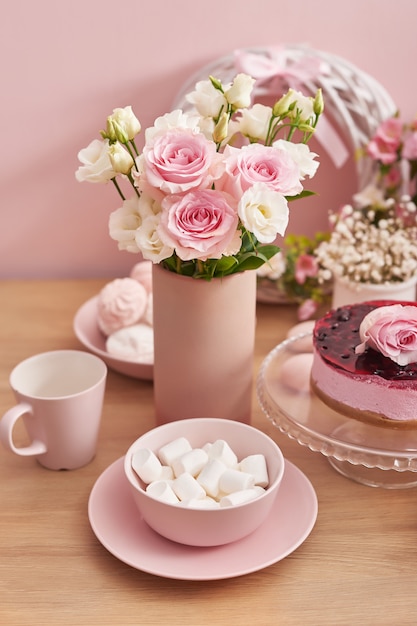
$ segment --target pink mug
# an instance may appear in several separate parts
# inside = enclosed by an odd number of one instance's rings
[[[15,367],[11,373],[9,381],[18,403],[4,414],[0,421],[0,440],[7,449],[21,456],[34,456],[41,465],[54,470],[79,468],[89,463],[95,455],[103,405],[107,368],[103,361],[90,353],[74,350],[60,350],[35,355],[23,361]],[[13,440],[13,431],[16,423],[21,417],[32,443],[24,447],[17,447]]]

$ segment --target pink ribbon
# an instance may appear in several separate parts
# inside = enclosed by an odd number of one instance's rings
[[[292,88],[299,91],[308,83],[317,81],[318,77],[331,73],[329,65],[321,59],[306,55],[301,61],[293,61],[290,65],[286,63],[285,49],[281,47],[271,47],[267,49],[268,55],[256,53],[239,49],[234,52],[235,67],[240,72],[246,73],[256,79],[255,88],[258,95],[271,95],[279,93],[288,88]],[[320,118],[315,133],[316,138],[327,152],[335,167],[341,168],[349,157],[349,152],[342,140],[327,118],[324,113]]]

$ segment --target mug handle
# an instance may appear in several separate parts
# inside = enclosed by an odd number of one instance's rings
[[[25,414],[33,414],[31,405],[24,403],[20,403],[6,412],[0,420],[0,440],[7,449],[21,456],[30,456],[44,454],[47,450],[46,444],[38,439],[33,440],[29,446],[21,447],[15,447],[13,440],[13,428],[18,419]]]

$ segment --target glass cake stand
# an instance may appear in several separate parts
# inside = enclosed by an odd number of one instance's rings
[[[286,340],[274,348],[262,362],[257,379],[257,396],[263,411],[266,415],[279,430],[303,445],[327,457],[330,465],[342,475],[363,484],[370,486],[397,489],[417,486],[417,428],[413,430],[397,429],[366,424],[343,415],[324,404],[309,388],[309,382],[311,362],[311,333],[305,333]],[[306,361],[301,364],[293,358],[305,353]],[[295,375],[289,369],[296,363]]]

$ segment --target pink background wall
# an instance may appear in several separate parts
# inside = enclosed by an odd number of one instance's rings
[[[13,0],[3,12],[0,28],[0,50],[2,91],[0,101],[1,139],[0,198],[0,278],[19,277],[125,276],[137,259],[131,254],[119,252],[107,233],[108,214],[120,204],[113,187],[76,183],[77,152],[95,137],[114,107],[131,104],[144,127],[151,125],[155,117],[168,111],[182,84],[202,66],[241,47],[287,44],[302,44],[340,56],[375,77],[389,92],[406,119],[417,113],[417,95],[415,81],[417,3],[413,0],[351,0],[341,3],[330,0],[300,0],[292,2],[272,0],[199,2],[195,0],[74,0],[67,2],[52,0]],[[313,211],[305,219],[314,225],[322,218]]]

